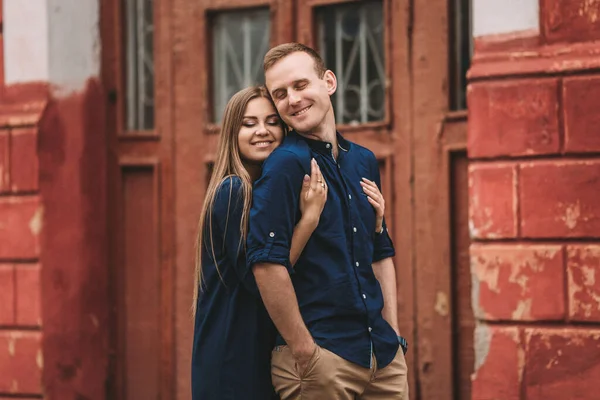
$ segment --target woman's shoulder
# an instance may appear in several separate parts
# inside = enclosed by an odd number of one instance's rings
[[[239,190],[242,186],[242,181],[240,177],[236,175],[230,175],[225,177],[224,177],[221,181],[217,189],[217,192],[227,192]]]
[[[230,204],[232,200],[239,200],[243,199],[244,193],[242,189],[243,184],[241,178],[236,175],[230,175],[222,179],[217,188],[215,196],[215,203],[218,207],[219,204]]]

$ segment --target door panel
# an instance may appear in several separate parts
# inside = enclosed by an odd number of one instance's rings
[[[109,389],[110,399],[173,399],[173,277],[172,149],[170,72],[170,43],[168,2],[157,0],[109,0],[101,3],[102,33],[102,78],[109,101],[107,112],[109,130],[109,189],[111,284],[112,312],[111,359]]]

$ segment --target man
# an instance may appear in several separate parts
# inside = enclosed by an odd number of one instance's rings
[[[405,359],[406,342],[398,335],[395,268],[392,259],[394,249],[384,224],[380,232],[375,232],[375,212],[360,184],[362,178],[366,178],[380,186],[378,164],[372,152],[346,140],[336,132],[334,113],[330,98],[337,86],[335,74],[325,68],[322,59],[314,50],[298,43],[288,43],[273,48],[266,55],[264,61],[266,85],[284,122],[294,129],[264,163],[262,177],[255,183],[249,227],[247,257],[266,307],[281,336],[273,353],[272,364],[273,384],[282,399],[386,399],[408,399],[407,370]],[[317,161],[328,187],[329,195],[317,227],[294,268],[289,264],[289,252],[293,229],[299,218],[298,201],[302,178],[310,169],[311,157]]]

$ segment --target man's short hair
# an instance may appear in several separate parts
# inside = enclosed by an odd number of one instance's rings
[[[313,59],[315,70],[319,78],[323,78],[326,71],[326,68],[323,60],[319,54],[313,49],[305,45],[298,43],[292,42],[279,45],[269,50],[264,57],[264,70],[265,72],[280,60],[289,55],[296,52],[303,52],[309,55]]]

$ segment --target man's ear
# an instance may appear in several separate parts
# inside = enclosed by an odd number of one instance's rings
[[[330,96],[334,94],[337,88],[337,79],[335,75],[331,70],[327,70],[325,73],[323,78],[325,81],[328,93]]]

